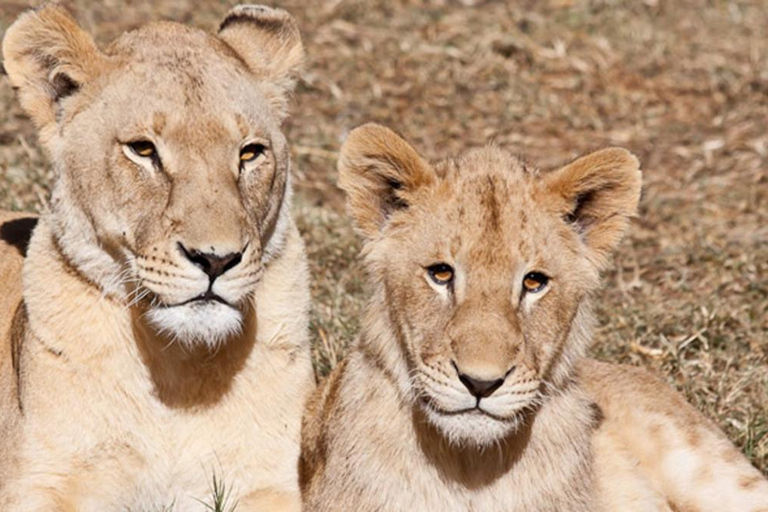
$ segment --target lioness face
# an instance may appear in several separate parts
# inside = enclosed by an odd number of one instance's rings
[[[636,160],[624,150],[606,150],[577,161],[558,172],[541,175],[500,149],[473,150],[460,159],[429,165],[392,132],[378,126],[367,126],[354,131],[342,151],[340,167],[342,187],[349,193],[350,209],[367,238],[366,257],[375,282],[379,282],[411,379],[403,384],[430,421],[452,441],[483,445],[498,441],[515,429],[546,397],[548,385],[567,374],[571,360],[584,352],[587,313],[584,298],[599,285],[599,271],[637,202],[640,184]]]
[[[22,101],[33,114],[47,105],[54,116],[43,110],[36,119],[48,141],[57,172],[52,204],[62,250],[83,273],[106,291],[145,311],[143,317],[158,330],[183,343],[217,345],[240,331],[245,310],[266,262],[280,249],[287,220],[289,154],[280,126],[290,77],[302,58],[301,42],[293,19],[283,11],[257,7],[238,7],[226,17],[217,36],[172,23],[152,24],[122,36],[102,53],[60,8],[52,7],[27,15],[36,17],[26,35],[17,29],[5,44],[7,68],[21,89]],[[29,77],[31,67],[47,65],[22,51],[43,28],[57,30],[63,39],[49,44],[70,45],[69,52],[59,51],[55,65],[44,77]],[[35,97],[30,80],[48,80],[48,96]]]

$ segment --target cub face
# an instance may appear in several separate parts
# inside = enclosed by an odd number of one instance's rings
[[[606,149],[578,160],[556,172],[541,174],[499,148],[472,150],[458,159],[429,164],[396,134],[381,126],[367,125],[353,131],[343,147],[339,166],[341,187],[348,193],[349,209],[366,241],[365,254],[367,266],[383,295],[399,344],[399,350],[409,378],[399,384],[426,416],[451,442],[484,445],[497,442],[516,429],[544,398],[548,387],[554,388],[568,377],[572,360],[582,355],[588,343],[589,311],[586,299],[599,285],[599,274],[638,204],[641,180],[637,160],[623,149]]]
[[[22,16],[7,32],[3,44],[5,67],[23,105],[39,128],[54,163],[56,175],[51,206],[54,228],[61,250],[76,268],[106,293],[145,310],[143,315],[156,330],[183,343],[217,345],[240,331],[245,309],[266,261],[280,249],[287,221],[289,154],[281,129],[286,99],[304,52],[295,22],[285,11],[255,6],[238,6],[226,16],[216,36],[173,23],[155,23],[123,35],[102,52],[60,6],[50,5]]]

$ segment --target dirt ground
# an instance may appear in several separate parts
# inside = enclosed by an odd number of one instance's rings
[[[286,128],[292,146],[298,193],[296,212],[312,261],[317,370],[324,373],[338,361],[356,332],[367,293],[358,259],[359,244],[350,227],[336,183],[335,160],[340,143],[355,125],[376,120],[400,131],[428,157],[443,157],[490,141],[514,150],[542,168],[555,167],[582,153],[609,145],[623,145],[637,154],[643,163],[645,185],[641,212],[606,279],[599,309],[600,324],[593,351],[596,357],[654,368],[727,433],[764,473],[768,474],[768,33],[768,1],[672,0],[528,0],[522,1],[440,0],[283,0],[278,5],[292,12],[300,21],[309,58]],[[50,177],[45,157],[5,78],[0,79],[0,207],[36,211],[45,205]],[[213,30],[233,1],[133,0],[72,0],[63,2],[102,44],[124,31],[154,19],[173,19]],[[0,0],[0,31],[31,4],[24,1]]]

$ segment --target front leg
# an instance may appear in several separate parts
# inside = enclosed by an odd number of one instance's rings
[[[583,380],[604,415],[596,435],[597,460],[609,460],[624,457],[623,467],[630,469],[634,476],[627,476],[650,490],[643,495],[661,495],[676,510],[760,512],[768,512],[768,481],[741,453],[730,441],[721,430],[657,377],[639,368],[586,361],[582,363]],[[607,470],[606,478],[614,488],[621,471]]]

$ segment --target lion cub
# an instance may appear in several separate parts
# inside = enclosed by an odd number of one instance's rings
[[[237,510],[297,510],[300,506],[297,469],[303,403],[315,386],[307,334],[309,297],[308,276],[302,242],[290,214],[289,150],[281,128],[288,96],[304,54],[296,22],[286,11],[258,6],[238,6],[228,13],[215,34],[164,21],[127,32],[102,51],[59,5],[51,5],[23,14],[6,32],[3,42],[4,65],[23,107],[36,124],[56,171],[50,209],[38,218],[0,214],[0,276],[3,288],[0,301],[0,511],[189,511],[212,506],[212,481],[222,482]]]
[[[496,147],[474,150],[461,157],[430,164],[394,132],[375,124],[354,130],[340,152],[340,185],[347,192],[349,209],[366,241],[364,255],[374,288],[362,333],[348,358],[335,370],[311,402],[304,420],[300,480],[306,509],[314,511],[443,511],[625,511],[680,510],[745,511],[768,510],[768,483],[707,420],[659,381],[636,369],[594,362],[586,358],[593,320],[589,301],[599,285],[599,278],[637,206],[642,183],[637,159],[623,149],[607,149],[585,156],[557,171],[542,174]]]

